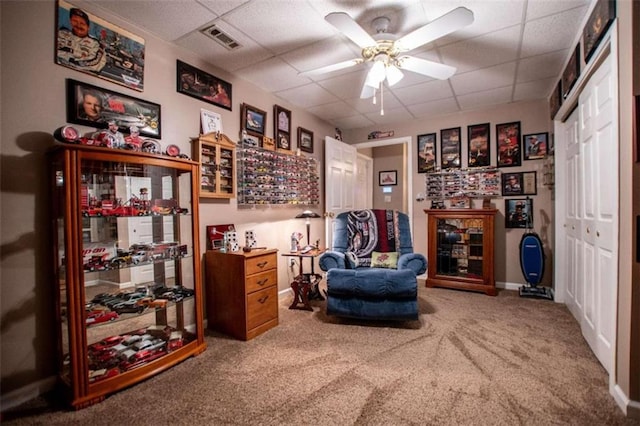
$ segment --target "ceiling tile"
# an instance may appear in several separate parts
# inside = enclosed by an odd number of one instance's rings
[[[340,101],[308,108],[307,111],[319,117],[324,119],[329,120],[346,116],[350,116],[358,114],[356,110],[343,101]]]
[[[378,95],[375,105],[373,102],[373,98],[364,99],[358,98],[345,99],[346,103],[354,108],[361,113],[380,112],[380,100]],[[384,102],[385,108],[398,108],[402,106],[402,105],[395,96],[390,95],[387,89],[385,87],[384,98]]]
[[[448,98],[435,101],[412,105],[406,108],[416,117],[420,118],[433,116],[457,112],[460,110],[455,98]]]
[[[582,7],[536,20],[528,21],[525,26],[521,51],[521,57],[525,57],[534,56],[561,49],[572,48],[575,37],[586,12],[586,7]]]
[[[306,85],[290,89],[285,90],[278,92],[274,92],[277,96],[292,103],[292,104],[302,108],[307,108],[311,107],[339,101],[338,98],[316,83],[311,83]]]
[[[466,95],[458,96],[457,99],[462,109],[472,109],[484,106],[503,104],[511,102],[513,87],[510,85],[505,87],[493,89],[485,91],[472,93]]]
[[[450,44],[439,49],[445,63],[449,65],[457,67],[457,73],[462,73],[503,63],[513,61],[517,58],[521,29],[521,25],[516,25],[501,30],[461,42]]]
[[[330,121],[336,126],[342,129],[350,129],[361,128],[371,126],[375,124],[375,123],[362,115],[355,115],[357,116],[345,117],[337,119]]]
[[[407,87],[392,90],[394,94],[403,105],[410,105],[422,103],[440,99],[449,98],[453,96],[451,87],[448,81],[437,80],[433,80],[429,82]]]
[[[518,65],[517,82],[526,82],[560,75],[565,60],[569,54],[569,49],[565,49],[549,53],[520,60]]]
[[[251,2],[251,7],[240,8],[226,15],[223,20],[240,29],[258,43],[272,52],[279,54],[295,49],[320,39],[331,37],[334,33],[333,27],[325,21],[323,17],[306,2],[298,1],[265,0]]]
[[[276,92],[298,86],[302,86],[308,82],[308,79],[298,76],[298,71],[294,68],[279,58],[271,58],[243,69],[236,70],[235,74],[244,79],[269,92]]]
[[[197,2],[203,5],[213,12],[220,16],[221,16],[249,2],[251,0],[197,0]]]
[[[556,0],[537,0],[535,1],[529,1],[527,5],[527,12],[526,19],[531,20],[559,13],[570,9],[588,6],[591,0],[564,0],[560,1]]]
[[[559,80],[555,77],[548,78],[524,83],[515,84],[514,101],[540,99],[544,99],[548,98],[553,88],[555,88],[558,81]]]
[[[500,87],[504,87],[513,83],[516,64],[515,62],[509,63],[483,69],[453,76],[451,80],[454,91],[456,95],[462,95]]]
[[[356,98],[360,96],[366,75],[365,69],[363,66],[360,70],[351,73],[334,77],[318,82],[318,84],[340,99],[347,99]]]
[[[373,122],[377,124],[391,124],[411,120],[415,118],[405,107],[401,107],[399,108],[384,108],[384,115],[380,115],[380,111],[365,114],[365,116]]]
[[[346,42],[342,38],[335,36],[300,48],[286,53],[282,55],[283,59],[300,71],[306,71],[361,57],[359,49],[352,42]],[[321,80],[345,73],[353,72],[355,68],[351,67],[345,69],[326,74],[311,77],[307,77],[313,80]]]
[[[213,40],[196,30],[177,41],[176,44],[181,47],[191,51],[219,68],[232,72],[238,69],[252,65],[273,56],[271,52],[267,51],[241,32],[225,23],[219,19],[216,23],[217,27],[238,42],[243,47],[230,51]]]
[[[149,32],[157,35],[164,40],[173,41],[192,31],[194,27],[199,27],[215,19],[217,15],[203,6],[190,0],[159,1],[147,0],[128,1],[116,0],[102,0],[93,2],[97,5],[120,15],[126,20],[144,28]],[[149,13],[150,9],[154,13]]]

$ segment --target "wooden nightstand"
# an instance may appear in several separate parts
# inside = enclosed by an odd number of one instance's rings
[[[278,325],[277,249],[267,249],[248,252],[224,252],[213,250],[207,251],[205,257],[205,277],[206,281],[205,294],[208,323],[209,329],[221,332],[242,340],[249,340]]]

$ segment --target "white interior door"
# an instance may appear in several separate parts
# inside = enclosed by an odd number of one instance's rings
[[[617,272],[618,178],[617,95],[617,76],[612,72],[611,57],[608,57],[590,79],[580,96],[579,105],[579,137],[582,167],[580,176],[583,186],[580,206],[583,214],[582,229],[584,256],[583,270],[584,288],[584,308],[582,326],[583,334],[603,366],[611,373],[613,365],[617,295]]]
[[[359,210],[372,208],[373,202],[373,159],[365,155],[358,153],[356,167],[356,186],[358,189],[355,193],[355,208]]]
[[[354,147],[343,142],[327,136],[325,139],[325,147],[324,151],[325,161],[325,214],[326,218],[325,229],[325,239],[327,247],[330,247],[332,243],[333,227],[333,218],[338,214],[355,208],[355,203],[357,163],[357,149]]]
[[[557,254],[556,282],[559,286],[559,301],[564,301],[581,326],[582,333],[596,356],[607,371],[612,374],[616,331],[618,243],[617,237],[619,200],[618,179],[619,171],[617,118],[618,114],[617,77],[613,58],[609,56],[592,75],[580,93],[578,107],[564,124],[556,123],[556,133],[562,140],[562,147],[558,152],[557,187],[558,191],[557,216],[560,220],[556,228],[558,245]]]

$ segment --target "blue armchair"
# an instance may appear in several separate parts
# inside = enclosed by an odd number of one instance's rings
[[[318,266],[327,273],[327,315],[366,319],[389,320],[418,320],[417,285],[417,275],[423,274],[428,266],[425,256],[413,251],[408,215],[394,210],[360,210],[341,213],[336,217],[332,248],[321,255]]]

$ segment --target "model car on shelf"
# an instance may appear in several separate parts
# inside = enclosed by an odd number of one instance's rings
[[[146,306],[141,306],[136,304],[136,300],[131,302],[125,302],[114,307],[113,310],[121,315],[124,313],[135,313],[140,314],[146,310]]]
[[[106,270],[110,268],[110,262],[106,258],[107,255],[92,255],[83,265],[84,271],[91,272],[98,271],[102,271]]]
[[[115,320],[119,318],[118,312],[97,310],[93,310],[86,313],[86,322],[87,326]]]
[[[91,383],[107,379],[108,378],[116,376],[120,374],[120,369],[116,367],[110,368],[103,368],[95,370],[91,370],[89,373],[89,382]]]
[[[88,348],[90,353],[99,353],[104,351],[120,343],[124,340],[124,336],[116,335],[105,338],[98,342],[91,344]]]
[[[169,302],[165,299],[156,299],[152,297],[146,297],[136,301],[137,305],[152,309],[154,308],[157,309],[163,309],[167,307],[168,303]]]
[[[130,357],[128,361],[124,361],[120,364],[120,368],[127,371],[139,367],[152,361],[163,356],[167,353],[164,347],[154,349],[145,349],[135,353],[134,355]]]
[[[146,293],[139,293],[133,292],[121,296],[115,299],[106,302],[106,306],[111,309],[116,309],[121,307],[130,306],[135,306],[136,301],[146,297]]]

